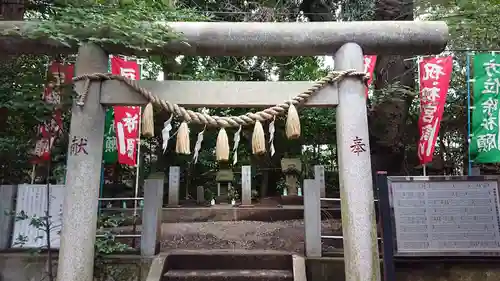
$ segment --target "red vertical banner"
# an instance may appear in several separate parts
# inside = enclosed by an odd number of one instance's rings
[[[114,113],[115,129],[116,130],[117,138],[118,163],[133,166],[137,165],[137,146],[139,139],[139,126],[141,119],[141,107],[137,106],[113,106]],[[136,61],[130,61],[117,57],[113,56],[110,61],[112,74],[120,75],[128,78],[132,80],[140,80],[140,67]]]
[[[114,74],[123,76],[131,80],[140,80],[140,69],[139,64],[135,61],[130,61],[120,58],[121,57],[112,56],[110,62],[111,60],[111,73]]]
[[[417,153],[421,164],[425,164],[432,161],[435,148],[435,144],[439,133],[440,125],[444,110],[448,90],[451,77],[453,60],[451,56],[446,57],[431,57],[423,59],[419,64],[420,96],[420,115],[418,124],[420,136]]]
[[[373,79],[373,73],[375,68],[377,56],[373,55],[369,56],[365,55],[364,58],[364,72],[369,74],[370,77],[368,81],[367,82],[366,92],[366,96],[368,99],[369,87],[371,86]]]
[[[117,136],[118,163],[131,166],[135,166],[137,163],[137,146],[139,139],[139,125],[141,118],[141,106],[120,106],[118,107],[114,107],[115,128]]]
[[[61,62],[54,61],[49,65],[47,78],[47,84],[44,89],[42,100],[48,104],[56,106],[61,103],[62,87],[64,85],[71,84],[74,73],[74,65],[59,63]],[[56,108],[50,120],[40,125],[38,130],[40,138],[36,143],[34,151],[35,158],[33,162],[37,163],[41,161],[46,161],[50,159],[50,151],[56,137],[61,133],[63,124],[62,123],[62,114],[61,109]]]

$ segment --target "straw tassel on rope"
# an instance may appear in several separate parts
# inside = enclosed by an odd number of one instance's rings
[[[188,122],[182,122],[179,128],[177,133],[176,146],[176,153],[189,155],[190,153],[190,146],[189,129],[187,123]]]
[[[229,142],[228,137],[225,129],[221,128],[218,134],[217,140],[216,143],[216,160],[218,161],[225,162],[229,160],[229,151],[230,153]]]
[[[254,155],[261,155],[265,153],[266,151],[265,135],[264,132],[263,127],[260,121],[257,120],[255,123],[254,129],[252,137],[252,151]]]
[[[286,135],[288,139],[297,139],[299,138],[301,133],[300,120],[296,107],[290,101],[286,123]]]
[[[148,103],[145,108],[143,113],[142,120],[141,128],[142,130],[142,135],[146,137],[153,137],[154,135],[154,114],[153,107],[151,103]]]

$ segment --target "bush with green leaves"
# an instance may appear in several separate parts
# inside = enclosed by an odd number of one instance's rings
[[[94,264],[95,268],[95,275],[103,280],[103,276],[111,276],[123,271],[117,268],[116,266],[105,261],[105,257],[111,254],[123,253],[133,250],[130,246],[117,240],[117,235],[116,228],[122,226],[126,221],[132,219],[120,214],[115,215],[102,215],[98,218],[97,227],[99,236],[96,238],[95,247],[95,251],[96,255]],[[30,227],[34,228],[40,234],[33,238],[35,241],[30,241],[28,236],[24,234],[20,234],[14,238],[13,245],[22,248],[30,242],[41,242],[41,246],[36,248],[28,248],[32,254],[39,254],[42,252],[47,251],[47,271],[42,278],[52,281],[55,280],[55,273],[52,252],[46,250],[51,248],[51,234],[55,230],[61,227],[61,225],[54,223],[52,216],[46,213],[44,216],[29,215],[23,210],[17,213],[15,212],[6,212],[6,215],[13,216],[16,222],[23,221],[28,221]],[[57,232],[59,236],[60,231]]]
[[[147,52],[161,47],[173,40],[182,41],[182,34],[175,32],[165,22],[186,21],[205,21],[210,18],[190,8],[174,7],[167,1],[152,0],[144,1],[107,1],[89,0],[68,1],[60,0],[43,6],[43,13],[28,13],[27,18],[34,22],[29,27],[21,29],[14,28],[10,30],[4,31],[2,35],[18,36],[36,39],[50,39],[61,43],[69,47],[88,42],[97,44],[101,46],[120,46],[125,48]]]

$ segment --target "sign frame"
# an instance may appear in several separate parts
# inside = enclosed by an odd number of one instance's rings
[[[496,182],[496,208],[497,220],[500,220],[500,197],[499,199],[500,180],[500,176],[408,176],[389,176],[387,179],[388,191],[386,201],[389,205],[390,211],[390,218],[384,218],[384,220],[390,219],[390,229],[388,230],[393,239],[393,252],[395,257],[407,258],[410,257],[488,257],[500,257],[500,247],[497,248],[490,251],[486,251],[482,249],[476,251],[474,250],[458,250],[454,251],[449,249],[443,251],[431,250],[427,251],[423,250],[418,250],[414,252],[404,252],[398,251],[397,230],[397,224],[394,211],[393,200],[393,183],[412,182],[432,183],[439,182]],[[500,231],[500,221],[499,223],[499,233]]]

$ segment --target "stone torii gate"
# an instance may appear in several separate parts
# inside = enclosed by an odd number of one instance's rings
[[[92,281],[98,202],[98,190],[102,155],[105,114],[104,106],[119,105],[146,105],[149,101],[142,95],[137,93],[138,89],[154,94],[156,98],[186,107],[266,107],[278,105],[289,101],[301,91],[311,87],[312,82],[282,82],[150,81],[128,82],[122,79],[96,75],[91,80],[82,78],[108,72],[108,52],[130,54],[134,52],[119,46],[110,46],[105,50],[93,44],[85,44],[79,47],[75,74],[83,80],[75,82],[75,91],[81,94],[86,92],[86,96],[81,96],[84,106],[77,101],[73,104],[69,139],[80,138],[87,140],[87,152],[73,155],[68,152],[63,221],[57,280],[62,281]],[[182,32],[188,45],[178,42],[173,42],[152,52],[174,55],[247,56],[297,56],[334,55],[336,71],[351,70],[363,72],[363,54],[394,55],[413,55],[436,54],[444,50],[448,39],[448,28],[444,22],[429,22],[379,21],[370,22],[258,23],[198,22],[166,23],[176,31]],[[364,85],[358,77],[343,76],[341,81],[329,84],[305,100],[304,106],[315,107],[337,107],[337,135],[339,154],[340,180],[346,281],[380,281],[380,272],[375,217],[365,93]],[[0,54],[40,53],[74,53],[77,48],[70,48],[56,41],[21,38],[0,37]],[[31,28],[34,24],[22,22],[0,22],[0,31],[12,28],[22,30]],[[350,152],[354,139],[362,141],[366,151],[358,154]]]

